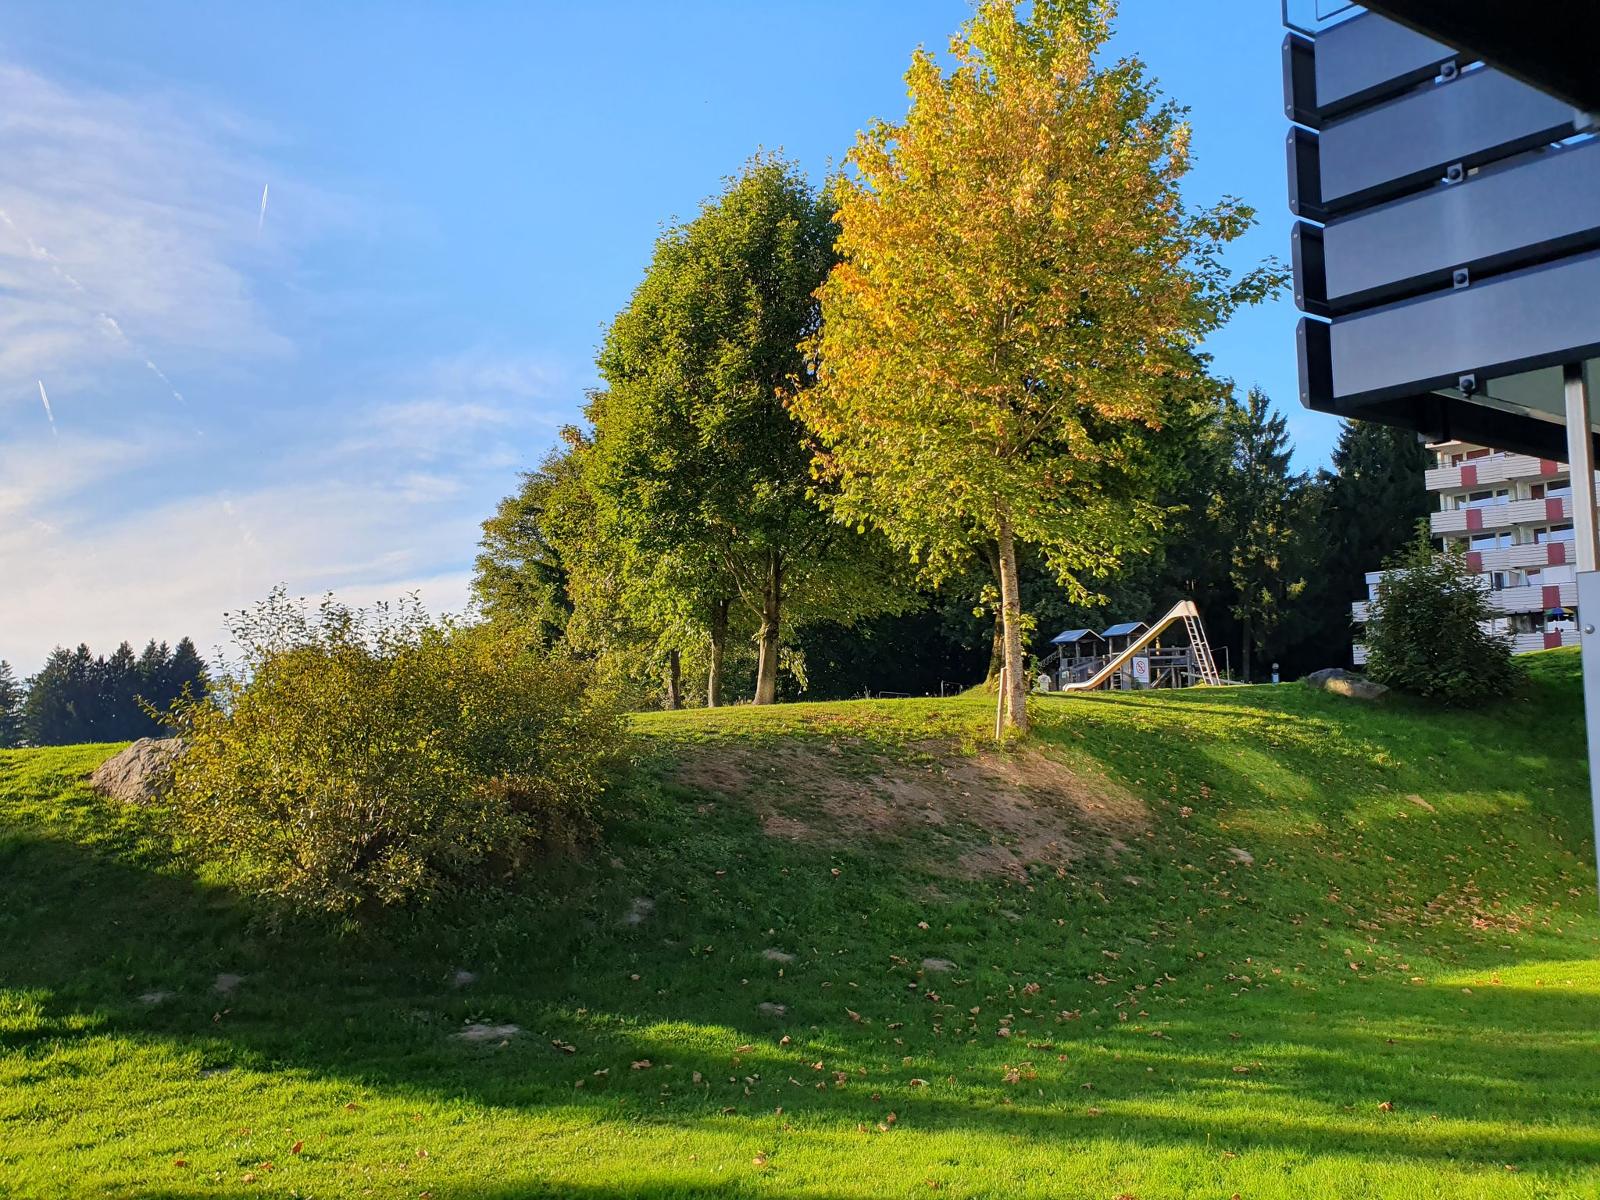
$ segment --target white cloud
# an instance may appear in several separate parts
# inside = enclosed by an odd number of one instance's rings
[[[224,639],[223,613],[257,601],[276,583],[307,596],[330,590],[358,604],[417,590],[434,612],[463,608],[480,522],[515,484],[515,470],[536,461],[574,399],[561,365],[537,354],[474,348],[439,356],[415,350],[404,329],[393,331],[383,364],[301,362],[293,336],[337,314],[362,283],[337,284],[302,269],[312,238],[352,228],[353,204],[295,178],[272,162],[274,135],[191,95],[124,95],[66,85],[0,62],[0,435],[0,654],[24,673],[35,671],[52,645],[86,641],[99,653],[122,641],[193,636],[206,651]],[[48,390],[60,438],[53,437],[40,401],[39,380]]]
[[[0,404],[17,399],[38,377],[77,390],[156,396],[184,389],[158,379],[226,359],[286,355],[292,346],[263,313],[252,283],[252,269],[281,259],[293,241],[340,217],[346,203],[291,181],[273,191],[278,210],[258,234],[258,200],[269,169],[257,150],[268,135],[197,97],[160,94],[132,96],[65,86],[12,63],[0,65],[0,291],[8,297],[0,322]]]
[[[419,390],[391,401],[336,404],[318,430],[267,452],[245,444],[229,447],[224,460],[256,458],[256,484],[229,483],[225,462],[214,484],[203,472],[198,484],[176,487],[210,438],[92,440],[70,434],[0,451],[0,654],[23,672],[35,670],[51,646],[86,641],[99,653],[122,641],[191,636],[207,651],[225,641],[224,612],[248,606],[280,582],[297,596],[333,591],[351,603],[390,599],[415,590],[433,613],[464,609],[480,522],[515,484],[515,469],[537,460],[548,434],[559,371],[534,359],[475,354],[476,370],[459,372],[455,357],[408,372]],[[492,390],[503,380],[522,380],[513,394]],[[388,394],[387,379],[371,386]]]

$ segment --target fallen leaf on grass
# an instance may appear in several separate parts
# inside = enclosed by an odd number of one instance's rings
[[[303,1140],[298,1140],[291,1146],[290,1151],[291,1155],[301,1155],[303,1148]]]
[[[636,1071],[650,1069],[653,1065],[650,1059],[640,1059],[632,1062],[631,1069]]]

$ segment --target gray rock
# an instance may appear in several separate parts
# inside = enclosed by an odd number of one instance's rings
[[[938,958],[924,958],[921,963],[921,967],[924,972],[935,973],[947,973],[957,970],[957,964],[950,960]]]
[[[452,980],[453,986],[457,988],[463,988],[468,987],[476,983],[478,977],[475,973],[467,970],[457,970],[454,974]]]
[[[775,948],[767,948],[762,952],[762,956],[765,960],[782,964],[787,964],[795,962],[795,955]]]
[[[629,910],[621,917],[621,923],[626,926],[639,926],[654,913],[655,903],[652,899],[645,897],[638,897],[633,900]]]
[[[1302,679],[1305,684],[1313,688],[1360,700],[1375,700],[1389,692],[1387,686],[1368,679],[1364,676],[1339,668],[1329,668],[1310,673]]]
[[[468,1024],[454,1035],[461,1040],[473,1043],[480,1043],[492,1041],[506,1041],[521,1034],[521,1027],[515,1024],[492,1024],[475,1022]]]
[[[1226,852],[1232,860],[1243,865],[1253,865],[1255,860],[1251,853],[1241,848],[1235,847],[1229,847]]]
[[[216,977],[213,984],[213,991],[220,995],[227,996],[233,994],[246,977],[240,974],[226,973],[219,973]]]
[[[787,1012],[787,1006],[780,1003],[770,1002],[763,1002],[757,1005],[758,1011],[762,1016],[775,1018],[784,1016]]]
[[[146,805],[158,799],[170,782],[172,764],[182,749],[182,742],[176,738],[157,739],[141,738],[105,762],[90,775],[90,786],[97,792],[124,803]]]

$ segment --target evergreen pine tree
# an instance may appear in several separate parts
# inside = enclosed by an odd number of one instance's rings
[[[24,694],[8,661],[0,660],[0,749],[14,748],[23,744],[22,711]]]
[[[163,712],[174,701],[187,694],[194,699],[202,697],[208,689],[208,674],[207,669],[192,640],[186,636],[180,639],[173,651],[167,675],[168,687],[156,707]]]
[[[1253,387],[1242,404],[1235,399],[1224,419],[1232,444],[1232,465],[1219,496],[1223,524],[1232,540],[1230,575],[1235,594],[1234,614],[1238,617],[1242,676],[1247,682],[1253,679],[1253,654],[1267,647],[1282,619],[1285,602],[1293,599],[1304,589],[1304,581],[1290,578],[1290,552],[1293,542],[1293,523],[1305,477],[1290,471],[1292,449],[1283,415],[1274,412],[1264,391]]]

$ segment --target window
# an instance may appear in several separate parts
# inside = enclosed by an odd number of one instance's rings
[[[1500,531],[1496,532],[1472,534],[1469,540],[1470,549],[1477,550],[1508,547],[1514,544],[1512,531]]]
[[[1475,491],[1455,498],[1456,509],[1471,508],[1482,508],[1509,503],[1509,489],[1501,488]]]
[[[1535,543],[1561,542],[1570,543],[1575,542],[1575,536],[1573,524],[1566,524],[1543,527],[1535,530]]]

